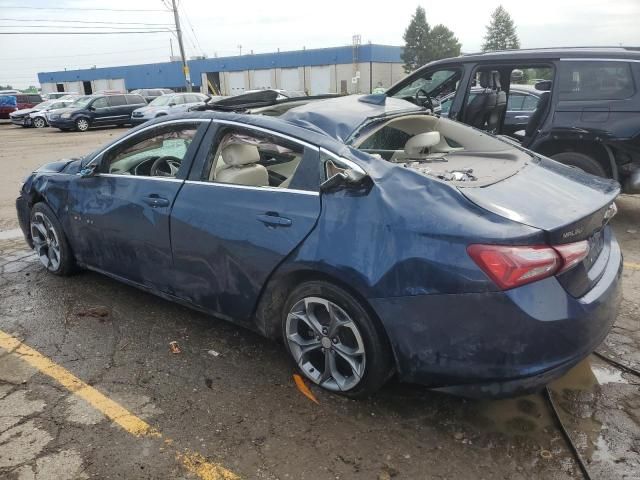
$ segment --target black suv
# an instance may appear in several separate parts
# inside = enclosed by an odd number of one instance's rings
[[[618,180],[626,193],[640,193],[640,48],[608,47],[516,50],[473,54],[436,61],[422,67],[389,89],[387,95],[405,99],[439,112],[441,99],[449,100],[448,117],[498,135],[505,134],[527,148],[565,164],[580,168],[589,173]],[[510,90],[525,87],[535,89],[538,100],[533,111],[511,112],[514,118],[522,121],[522,130],[514,132],[504,126],[508,104],[512,104]]]
[[[49,125],[63,130],[72,130],[85,131],[94,126],[117,125],[130,124],[131,113],[136,109],[148,105],[143,97],[137,94],[115,94],[111,95],[93,95],[80,97],[68,108],[57,110],[49,116]]]

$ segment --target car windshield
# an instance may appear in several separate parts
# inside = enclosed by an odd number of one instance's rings
[[[174,96],[168,95],[163,95],[154,99],[149,105],[154,106],[164,106],[169,104],[173,97]]]
[[[49,100],[40,103],[35,106],[34,108],[41,109],[47,108],[48,107],[54,103],[54,101],[53,100]]]
[[[91,96],[84,96],[75,100],[73,104],[71,105],[74,107],[83,107],[87,105],[91,101],[93,97]]]
[[[458,74],[457,70],[440,70],[430,74],[428,73],[419,77],[412,82],[408,84],[395,94],[394,97],[402,98],[415,96],[420,91],[426,92],[429,96],[433,96],[433,93],[439,90],[441,86],[452,81],[457,80]]]

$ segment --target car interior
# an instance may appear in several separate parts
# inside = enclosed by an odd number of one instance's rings
[[[526,162],[532,160],[529,156],[508,144],[476,130],[471,136],[467,127],[448,119],[435,117],[427,114],[419,115],[414,114],[394,118],[380,124],[364,134],[354,146],[362,151],[386,160],[446,181],[465,182],[470,186],[483,186],[512,175],[522,168]]]
[[[215,150],[208,180],[214,182],[261,187],[277,187],[284,188],[288,187],[303,156],[303,149],[296,145],[289,145],[275,138],[262,137],[238,132],[225,134]]]

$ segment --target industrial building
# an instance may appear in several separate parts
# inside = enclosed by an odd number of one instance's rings
[[[209,94],[236,95],[248,90],[270,88],[294,91],[304,91],[311,95],[331,93],[368,93],[378,86],[388,87],[405,76],[401,59],[401,47],[372,44],[350,46],[258,54],[192,60],[188,61],[193,89]],[[178,91],[186,89],[181,62],[172,62],[38,73],[43,93],[68,91],[88,94],[106,90],[131,90],[141,88],[170,88]]]

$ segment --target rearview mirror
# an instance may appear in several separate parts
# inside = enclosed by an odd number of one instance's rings
[[[97,169],[96,164],[88,164],[79,171],[77,175],[81,178],[85,178],[90,177],[95,175]]]
[[[335,174],[323,182],[320,186],[320,191],[327,191],[338,188],[342,186],[356,185],[361,183],[367,176],[365,173],[351,169],[345,169]]]
[[[172,107],[176,105],[176,104],[172,102],[167,105],[170,107]]]

